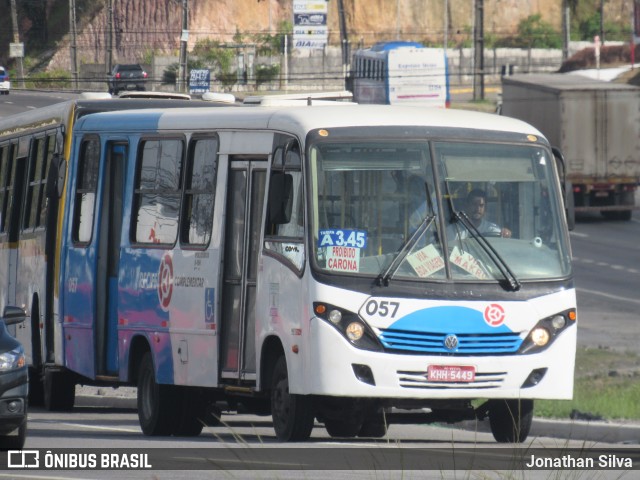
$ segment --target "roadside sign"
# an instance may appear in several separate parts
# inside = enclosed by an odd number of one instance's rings
[[[210,71],[207,69],[192,69],[190,73],[189,85],[191,94],[196,93],[205,93],[210,91]]]
[[[10,43],[10,50],[9,54],[10,58],[23,58],[24,56],[24,44],[22,43]]]

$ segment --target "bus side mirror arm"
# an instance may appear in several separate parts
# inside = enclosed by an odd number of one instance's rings
[[[64,189],[66,174],[66,162],[61,154],[55,153],[52,158],[46,185],[46,196],[49,198],[60,198]]]
[[[575,227],[575,207],[572,183],[567,180],[566,171],[566,162],[560,150],[556,147],[552,147],[552,151],[555,159],[558,172],[560,179],[560,184],[562,188],[563,200],[567,222],[568,229],[572,231]]]

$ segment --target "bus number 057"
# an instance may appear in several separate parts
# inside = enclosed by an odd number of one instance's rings
[[[395,317],[399,307],[399,302],[387,301],[382,301],[370,300],[366,305],[366,313],[371,316],[377,315],[381,317],[385,317],[389,316],[393,319]]]

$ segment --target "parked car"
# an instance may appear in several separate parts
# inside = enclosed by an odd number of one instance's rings
[[[9,94],[10,90],[10,84],[9,75],[7,71],[4,67],[0,66],[0,94],[7,95]]]
[[[116,95],[123,90],[138,90],[142,91],[146,90],[147,74],[139,64],[116,64],[108,77],[108,89],[110,94]]]
[[[24,349],[20,343],[7,331],[7,326],[22,323],[25,319],[26,315],[23,309],[16,307],[8,306],[4,309],[3,316],[0,320],[0,450],[7,450],[22,449],[25,442],[27,430],[28,382],[28,368],[26,364]]]

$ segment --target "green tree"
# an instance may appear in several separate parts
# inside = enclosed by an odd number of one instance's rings
[[[283,21],[279,24],[278,31],[275,35],[267,34],[259,34],[253,35],[253,40],[256,44],[257,50],[257,54],[261,56],[276,56],[283,53],[284,37],[287,35],[291,35],[293,31],[293,26],[291,21]]]
[[[520,45],[517,46],[527,48],[561,48],[562,44],[561,35],[547,22],[543,21],[540,14],[535,14],[527,17],[519,22],[518,27],[518,38]]]

